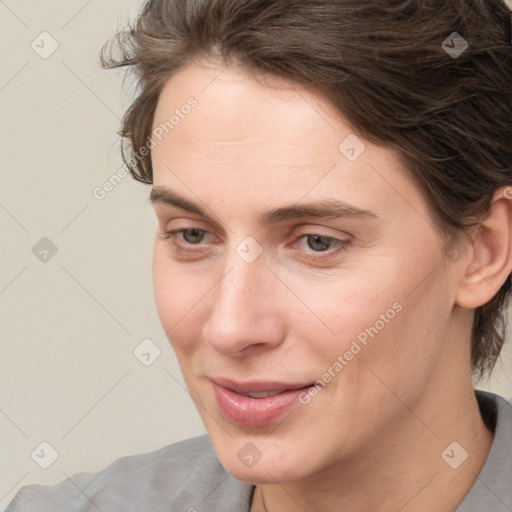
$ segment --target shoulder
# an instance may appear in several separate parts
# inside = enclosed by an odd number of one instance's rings
[[[153,452],[121,457],[96,474],[80,473],[70,476],[55,486],[29,485],[21,488],[5,512],[95,512],[102,510],[113,512],[130,512],[150,510],[155,512],[173,510],[193,511],[208,510],[217,510],[221,503],[224,511],[248,511],[253,487],[231,477],[220,464],[207,434],[166,446]]]
[[[476,391],[477,398],[483,419],[488,428],[494,431],[494,440],[484,466],[470,491],[455,512],[473,512],[477,510],[491,510],[495,512],[510,512],[512,508],[512,488],[510,484],[512,480],[512,405],[502,397],[493,393]]]

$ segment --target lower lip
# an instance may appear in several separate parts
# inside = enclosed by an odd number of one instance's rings
[[[214,391],[217,402],[225,418],[232,423],[247,427],[261,427],[276,421],[297,404],[299,395],[307,391],[308,387],[292,390],[288,390],[273,396],[261,398],[252,398],[248,396],[241,395],[212,381]]]

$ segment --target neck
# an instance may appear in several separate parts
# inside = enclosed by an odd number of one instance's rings
[[[351,460],[343,460],[299,482],[265,484],[256,488],[251,512],[276,512],[282,510],[293,512],[339,511],[351,512],[399,510],[403,512],[453,512],[471,488],[484,464],[494,436],[485,426],[481,418],[470,375],[465,378],[450,379],[459,386],[434,387],[411,411],[404,405],[403,421],[368,441]],[[469,457],[461,464],[466,451]],[[433,379],[433,383],[446,381]]]

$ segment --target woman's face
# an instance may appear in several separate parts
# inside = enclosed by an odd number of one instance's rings
[[[355,135],[354,130],[314,93],[282,84],[263,85],[240,71],[210,62],[208,66],[191,64],[172,78],[161,93],[153,124],[154,205],[160,232],[175,231],[168,239],[161,235],[155,237],[153,271],[155,296],[161,322],[176,353],[188,387],[222,464],[237,478],[255,483],[295,480],[313,475],[341,461],[355,460],[359,453],[377,448],[401,426],[416,420],[411,413],[434,393],[434,387],[461,376],[456,367],[464,367],[466,339],[447,344],[454,335],[452,317],[455,263],[448,266],[425,199],[403,170],[394,151],[376,146]]]

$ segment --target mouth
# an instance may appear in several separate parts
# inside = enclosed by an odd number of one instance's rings
[[[313,384],[260,381],[242,383],[222,378],[211,378],[214,394],[218,405],[223,415],[229,422],[246,427],[262,427],[277,421],[299,403],[298,399],[300,395],[308,390]]]

